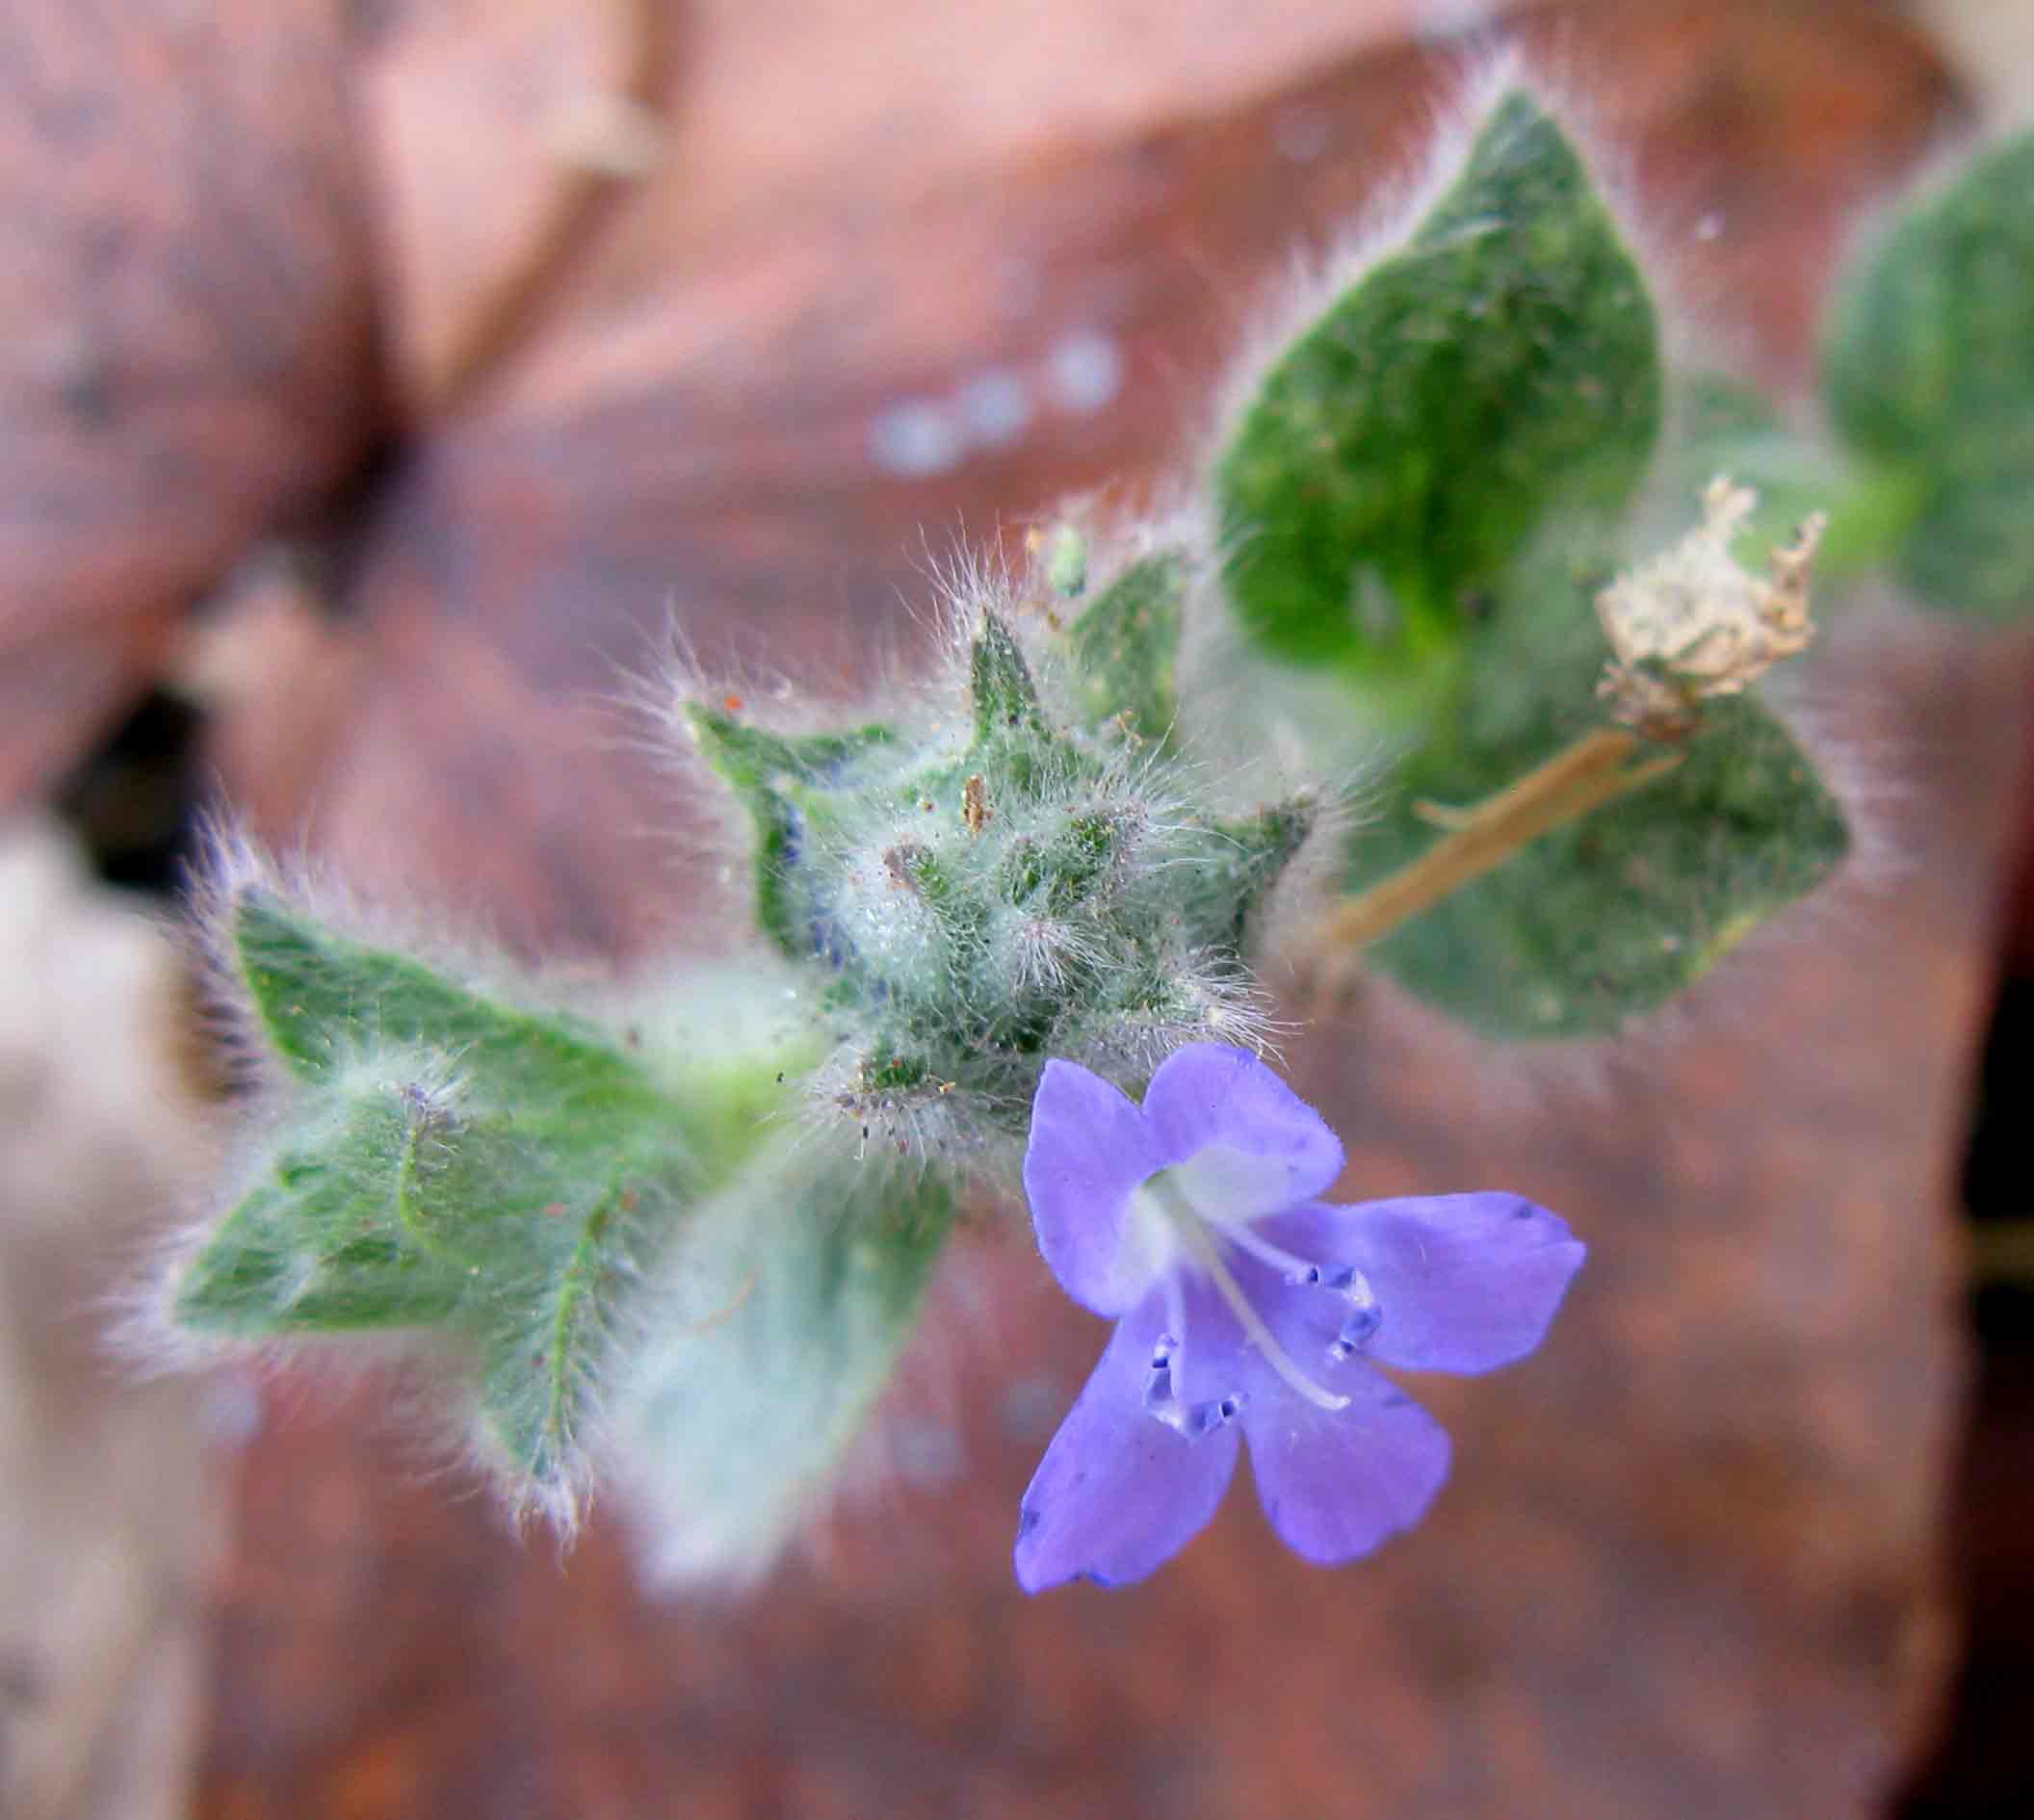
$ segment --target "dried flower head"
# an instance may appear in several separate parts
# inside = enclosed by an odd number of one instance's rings
[[[1659,740],[1684,737],[1699,720],[1699,700],[1740,692],[1776,663],[1806,649],[1814,633],[1810,611],[1810,573],[1827,520],[1818,512],[1803,523],[1792,542],[1771,553],[1767,581],[1749,574],[1731,556],[1731,544],[1757,504],[1757,494],[1718,475],[1704,492],[1704,523],[1660,556],[1619,577],[1597,596],[1597,612],[1614,654],[1598,688],[1617,719]]]

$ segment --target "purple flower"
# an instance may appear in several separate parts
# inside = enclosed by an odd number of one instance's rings
[[[1144,1578],[1186,1544],[1214,1514],[1247,1434],[1260,1496],[1272,1526],[1299,1555],[1328,1565],[1358,1558],[1421,1519],[1447,1473],[1450,1443],[1435,1419],[1368,1363],[1473,1374],[1512,1363],[1537,1346],[1585,1251],[1560,1218],[1514,1195],[1489,1192],[1331,1207],[1317,1200],[1343,1169],[1343,1148],[1320,1117],[1250,1053],[1200,1044],[1178,1051],[1157,1070],[1140,1107],[1104,1079],[1065,1061],[1049,1061],[1036,1093],[1023,1177],[1043,1256],[1070,1296],[1119,1324],[1099,1365],[1049,1447],[1023,1499],[1014,1567],[1030,1593],[1080,1576],[1109,1586]]]

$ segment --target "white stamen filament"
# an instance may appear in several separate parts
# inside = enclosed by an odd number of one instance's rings
[[[1323,1274],[1319,1266],[1265,1239],[1247,1228],[1240,1225],[1223,1228],[1225,1236],[1271,1267],[1285,1272],[1290,1282],[1296,1285],[1320,1283]]]
[[[1201,1216],[1157,1178],[1150,1186],[1158,1189],[1184,1241],[1238,1318],[1245,1333],[1283,1382],[1315,1405],[1328,1412],[1347,1408],[1350,1398],[1326,1390],[1309,1380],[1275,1339],[1221,1258]]]

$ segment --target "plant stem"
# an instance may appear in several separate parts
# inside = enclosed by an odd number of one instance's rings
[[[1416,860],[1333,911],[1317,925],[1314,947],[1331,962],[1353,955],[1491,870],[1540,836],[1579,818],[1671,770],[1681,763],[1681,754],[1668,754],[1627,768],[1626,762],[1643,742],[1622,727],[1597,729],[1473,809],[1439,817],[1447,831]]]

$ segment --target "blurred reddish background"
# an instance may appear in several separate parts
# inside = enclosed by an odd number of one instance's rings
[[[1855,212],[1972,118],[1974,91],[1909,11],[1866,2],[1486,8],[1393,0],[1250,11],[1208,0],[611,4],[212,1],[149,19],[25,0],[0,27],[0,319],[21,326],[0,352],[0,798],[61,795],[105,854],[145,837],[105,742],[151,690],[208,787],[274,842],[305,845],[370,890],[417,892],[523,948],[621,957],[688,934],[689,880],[646,829],[693,813],[626,741],[613,700],[673,610],[707,654],[772,660],[828,693],[913,646],[930,552],[1004,537],[1072,488],[1149,486],[1192,449],[1219,366],[1293,252],[1336,233],[1410,165],[1464,65],[1508,37],[1578,104],[1659,259],[1681,345],[1785,387],[1808,384],[1816,308]],[[378,1382],[340,1395],[250,1387],[232,1544],[208,1597],[219,1644],[198,1810],[208,1816],[1833,1816],[1891,1813],[1944,1721],[1962,1627],[1949,1501],[1967,1353],[1955,1194],[2028,765],[2030,650],[1875,604],[1832,629],[1800,693],[1864,802],[1875,860],[1734,966],[1671,1026],[1588,1065],[1489,1060],[1382,994],[1294,1049],[1295,1075],[1350,1139],[1349,1193],[1501,1183],[1559,1207],[1593,1242],[1592,1266],[1544,1354],[1491,1383],[1422,1389],[1457,1435],[1458,1470],[1432,1521],[1363,1569],[1322,1576],[1280,1553],[1247,1496],[1150,1587],[1024,1600],[1006,1566],[1018,1493],[1101,1340],[1017,1242],[969,1245],[879,1438],[890,1473],[759,1599],[649,1603],[606,1513],[571,1557],[510,1536],[474,1485],[422,1458]]]

